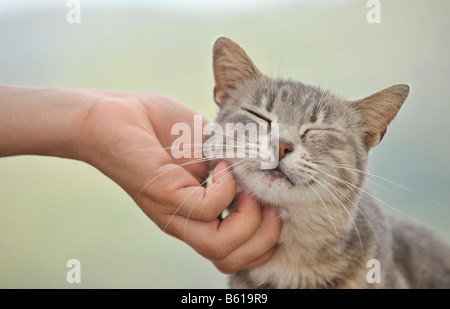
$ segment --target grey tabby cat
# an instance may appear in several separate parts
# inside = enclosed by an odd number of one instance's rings
[[[272,258],[263,265],[231,274],[230,288],[450,288],[450,249],[442,242],[421,226],[406,222],[400,222],[386,215],[366,186],[365,181],[369,151],[380,142],[389,124],[396,115],[409,94],[410,86],[403,84],[395,85],[359,100],[346,100],[320,88],[289,80],[272,79],[261,72],[238,44],[227,38],[221,37],[216,40],[213,50],[213,62],[215,82],[214,99],[220,108],[216,121],[225,127],[225,123],[279,123],[279,144],[275,145],[280,158],[278,167],[271,170],[261,170],[257,159],[228,159],[234,166],[233,173],[237,182],[238,192],[247,192],[258,198],[263,207],[277,207],[283,226],[277,250]],[[370,283],[366,276],[370,270],[366,263],[373,258],[380,262],[381,283]]]

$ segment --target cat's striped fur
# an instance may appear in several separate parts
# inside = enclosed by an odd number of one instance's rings
[[[395,221],[384,213],[376,197],[371,194],[365,182],[369,151],[380,142],[389,124],[396,115],[409,93],[409,86],[402,84],[392,86],[365,98],[352,101],[337,97],[327,90],[290,80],[272,79],[259,70],[241,47],[230,39],[220,37],[214,44],[214,73],[216,85],[213,97],[220,108],[216,120],[218,124],[259,122],[269,120],[280,125],[280,141],[292,147],[280,160],[278,169],[285,177],[274,177],[271,171],[260,170],[258,160],[228,159],[235,165],[234,172],[239,192],[246,191],[257,197],[264,207],[276,207],[283,222],[282,234],[275,254],[266,264],[250,269],[243,270],[231,275],[230,284],[231,288],[405,288],[450,287],[450,251],[447,246],[422,227],[415,224]],[[381,267],[381,283],[370,283],[366,280],[369,269],[366,262],[371,259],[379,259]]]

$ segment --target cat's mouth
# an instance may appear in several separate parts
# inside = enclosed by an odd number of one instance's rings
[[[265,171],[265,174],[269,176],[271,181],[275,181],[277,179],[283,179],[287,181],[292,185],[294,186],[295,184],[289,176],[281,170],[279,166],[278,166],[274,169],[273,169]]]

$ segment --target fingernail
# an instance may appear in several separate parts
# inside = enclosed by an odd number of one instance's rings
[[[214,170],[215,170],[215,173],[219,173],[222,172],[227,169],[229,165],[227,161],[220,161],[216,166]]]
[[[225,160],[221,160],[219,164],[223,165],[223,167],[224,169],[229,167],[230,165],[231,164],[227,161]]]

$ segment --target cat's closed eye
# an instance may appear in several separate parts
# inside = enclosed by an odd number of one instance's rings
[[[242,110],[243,110],[262,120],[268,123],[269,127],[270,127],[272,121],[269,119],[263,116],[258,113],[253,111],[246,108],[242,108]]]
[[[326,132],[335,133],[339,134],[344,135],[344,134],[345,133],[340,130],[335,129],[331,128],[309,128],[300,133],[300,136],[303,138],[309,135],[313,132],[321,132],[319,131]]]
[[[310,129],[305,130],[301,135],[301,138],[306,138],[307,134],[312,130]]]

